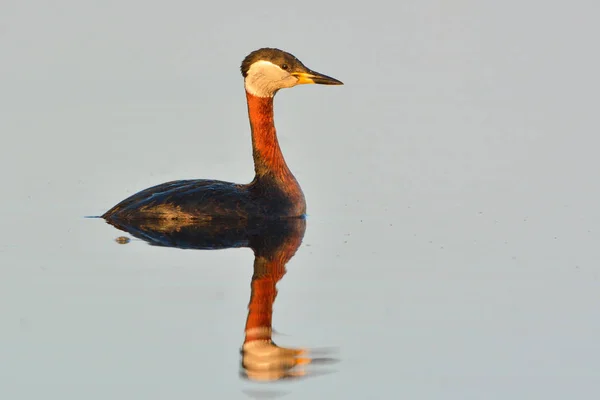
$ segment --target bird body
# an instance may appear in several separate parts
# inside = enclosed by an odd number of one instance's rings
[[[310,70],[292,55],[277,49],[264,48],[256,51],[247,56],[241,67],[244,78],[251,130],[255,177],[249,184],[238,184],[215,180],[181,180],[164,183],[141,191],[124,200],[106,212],[102,217],[106,219],[166,219],[189,220],[237,219],[273,219],[301,217],[306,213],[306,202],[300,186],[285,161],[278,142],[274,123],[273,106],[273,99],[278,90],[305,83],[315,83],[335,85],[343,84],[337,80]]]

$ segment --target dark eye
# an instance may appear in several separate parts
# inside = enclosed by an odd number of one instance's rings
[[[288,69],[288,65],[286,64],[282,64],[281,67],[283,70],[287,70]]]

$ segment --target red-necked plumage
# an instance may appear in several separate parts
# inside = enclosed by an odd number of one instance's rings
[[[303,193],[296,179],[286,164],[277,139],[273,113],[273,99],[278,90],[304,84],[342,85],[340,81],[308,69],[294,56],[281,50],[269,48],[263,48],[250,53],[242,63],[241,69],[244,80],[252,138],[253,155],[255,168],[255,178],[248,184],[238,184],[215,180],[181,180],[164,183],[141,191],[122,201],[106,212],[102,217],[110,220],[151,219],[204,220],[223,219],[272,219],[302,217],[306,211],[306,205]]]

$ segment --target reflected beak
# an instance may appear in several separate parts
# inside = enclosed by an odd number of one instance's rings
[[[306,71],[308,72],[294,72],[290,74],[298,79],[298,84],[313,84],[336,85],[343,85],[343,83],[336,79],[319,73],[311,70]]]

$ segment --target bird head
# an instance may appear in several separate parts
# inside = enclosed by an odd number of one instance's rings
[[[301,84],[309,84],[342,85],[342,82],[326,75],[316,72],[308,68],[299,60],[294,55],[278,49],[272,48],[262,48],[251,53],[244,59],[241,65],[241,72],[244,77],[246,90],[251,94],[260,97],[273,97],[279,89],[288,88]]]

